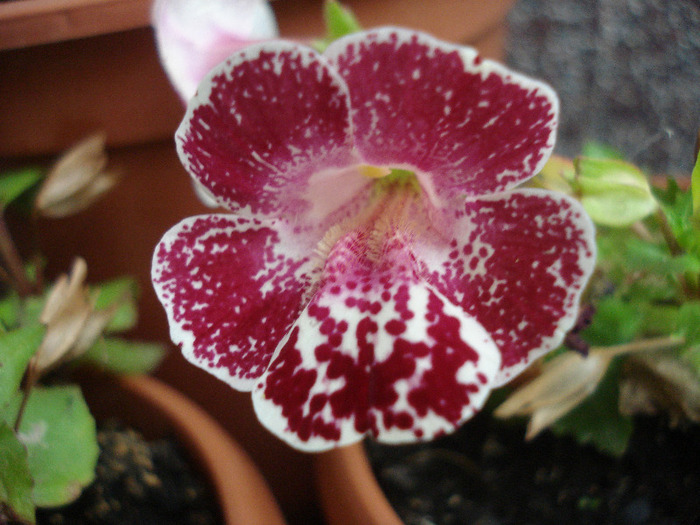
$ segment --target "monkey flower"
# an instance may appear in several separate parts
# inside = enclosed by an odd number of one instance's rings
[[[593,226],[579,204],[566,196],[535,189],[512,189],[542,168],[553,147],[559,103],[550,87],[510,71],[469,49],[444,43],[422,33],[396,28],[382,28],[348,36],[336,41],[321,55],[302,45],[280,40],[242,49],[211,72],[199,88],[175,137],[182,164],[231,213],[191,217],[168,231],[155,250],[152,275],[155,289],[167,312],[172,338],[189,360],[240,390],[251,391],[256,414],[265,426],[299,450],[318,451],[358,441],[368,434],[387,444],[426,440],[454,430],[482,407],[491,389],[507,382],[537,358],[559,345],[577,317],[578,299],[594,264]]]

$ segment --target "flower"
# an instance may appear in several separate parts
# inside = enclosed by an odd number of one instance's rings
[[[516,391],[493,412],[496,417],[505,418],[516,416],[530,416],[525,438],[532,439],[578,405],[596,390],[616,353],[607,351],[607,349],[591,349],[586,356],[576,352],[566,352],[543,364],[541,372],[536,378]]]
[[[231,213],[187,218],[165,234],[154,254],[152,274],[155,289],[167,313],[172,337],[188,359],[240,390],[251,390],[259,421],[296,448],[314,452],[358,441],[367,433],[388,444],[424,440],[452,431],[481,408],[491,389],[508,381],[535,359],[558,345],[577,318],[578,298],[594,264],[593,226],[579,204],[569,197],[535,189],[512,189],[540,169],[553,149],[559,102],[550,88],[481,58],[474,50],[444,43],[424,34],[397,28],[381,28],[338,39],[321,55],[303,45],[281,41],[246,47],[211,72],[199,88],[175,137],[179,155],[189,173],[208,188]]]
[[[86,352],[100,336],[116,313],[120,303],[116,303],[109,308],[95,311],[94,302],[90,295],[89,287],[85,283],[87,272],[87,264],[81,257],[74,261],[70,276],[61,275],[56,281],[49,294],[39,319],[46,327],[46,333],[36,353],[29,364],[33,381],[65,361],[76,358]]]
[[[95,133],[79,142],[64,153],[52,168],[43,183],[38,193],[35,203],[36,210],[44,216],[54,218],[65,217],[80,212],[88,207],[114,187],[118,181],[119,173],[106,169],[108,161],[105,145],[106,138],[104,133]]]
[[[210,0],[202,1],[180,0],[155,0],[153,8],[152,17],[160,57],[171,81],[183,100],[188,100],[194,93],[199,82],[211,68],[226,58],[233,52],[257,40],[264,40],[276,37],[278,33],[274,13],[266,0]]]
[[[684,413],[697,421],[700,395],[697,386],[690,386],[694,380],[691,373],[681,365],[670,365],[671,360],[664,356],[651,358],[650,353],[673,348],[684,342],[675,336],[633,342],[616,346],[591,348],[585,356],[577,352],[565,352],[542,364],[537,375],[513,392],[494,412],[495,417],[504,418],[526,415],[529,419],[525,439],[532,439],[582,403],[598,388],[614,358],[629,354],[636,354],[632,365],[646,368],[647,372],[639,377],[630,376],[622,383],[620,397],[621,412],[630,415],[635,412],[650,411],[655,403],[663,402],[674,407],[673,414]],[[685,390],[687,394],[684,399],[680,394]]]

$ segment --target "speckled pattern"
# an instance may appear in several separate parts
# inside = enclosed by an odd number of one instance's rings
[[[479,57],[476,52],[404,29],[381,28],[339,39],[322,55],[293,42],[267,43],[241,51],[209,75],[191,103],[176,137],[181,161],[193,177],[204,185],[232,213],[188,218],[168,231],[155,251],[152,275],[155,289],[168,314],[172,337],[187,358],[238,389],[251,391],[259,421],[291,445],[309,452],[359,441],[365,433],[393,443],[427,439],[450,432],[480,409],[491,389],[516,375],[534,358],[558,345],[577,316],[577,299],[594,266],[593,226],[577,201],[538,190],[512,189],[535,173],[550,154],[557,122],[557,97],[548,86]]]
[[[548,81],[561,97],[561,117],[556,152],[570,156],[578,153],[585,140],[592,139],[608,143],[622,150],[630,160],[657,173],[686,174],[692,169],[696,136],[700,126],[700,1],[694,0],[519,0],[509,15],[510,37],[507,62],[514,68]]]
[[[356,145],[366,163],[384,166],[405,167],[424,174],[423,181],[430,183],[443,201],[460,194],[476,195],[511,188],[543,165],[546,155],[553,145],[557,119],[557,96],[544,84],[524,77],[490,60],[484,60],[472,49],[455,47],[424,35],[384,31],[359,39],[351,35],[331,45],[326,52],[349,87]]]

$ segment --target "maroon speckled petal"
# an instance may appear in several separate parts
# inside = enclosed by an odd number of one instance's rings
[[[594,267],[595,257],[594,227],[578,202],[563,195],[537,190],[516,190],[512,192],[468,200],[464,208],[464,213],[453,225],[453,241],[440,245],[424,242],[415,246],[417,256],[425,262],[429,270],[428,280],[451,301],[461,306],[489,332],[502,353],[502,368],[495,383],[503,384],[519,373],[533,360],[559,345],[576,320],[580,295]]]
[[[264,224],[259,221],[227,215],[209,215],[186,219],[167,232],[156,249],[153,260],[152,277],[156,292],[168,315],[172,341],[179,345],[187,359],[240,390],[250,390],[267,367],[276,346],[285,335],[302,309],[302,296],[312,277],[313,265],[304,254],[310,254],[311,246],[300,237],[286,238],[284,225],[272,222]]]
[[[405,168],[417,171],[424,187],[443,201],[459,195],[481,195],[510,188],[538,172],[553,149],[558,110],[558,100],[555,93],[546,85],[513,72],[490,60],[482,60],[473,49],[445,43],[423,34],[397,28],[382,28],[372,31],[351,35],[335,42],[325,53],[336,66],[349,86],[356,145],[368,164]]]
[[[478,410],[484,403],[500,365],[500,355],[493,341],[476,321],[417,278],[404,240],[398,234],[385,239],[378,254],[370,232],[353,231],[342,238],[331,251],[324,270],[324,282],[276,352],[268,370],[253,391],[254,405],[259,418],[270,430],[301,450],[318,451],[355,442],[370,433],[382,442],[397,443],[428,439],[453,430]]]
[[[185,168],[208,189],[221,204],[236,212],[287,218],[300,221],[305,225],[314,225],[342,206],[369,182],[352,167],[358,163],[353,154],[347,88],[343,81],[324,59],[311,49],[298,44],[278,41],[252,46],[237,53],[213,70],[200,86],[197,95],[191,100],[185,117],[176,134],[178,152]]]

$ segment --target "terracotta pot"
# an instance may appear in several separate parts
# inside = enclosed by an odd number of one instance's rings
[[[86,398],[93,414],[98,419],[114,418],[140,431],[146,438],[153,439],[174,433],[213,487],[219,502],[222,516],[226,525],[284,525],[284,519],[262,476],[248,456],[209,415],[198,406],[180,393],[155,378],[143,376],[115,378],[98,375],[81,380]]]
[[[403,525],[402,521],[393,509],[385,496],[374,475],[362,443],[329,451],[318,455],[315,460],[316,484],[322,506],[328,525]]]
[[[0,108],[0,156],[22,156],[50,154],[63,150],[78,139],[96,130],[105,130],[111,147],[171,138],[183,114],[182,105],[161,68],[149,23],[150,2],[142,0],[17,0],[0,4]]]
[[[0,19],[3,30],[0,34],[0,49],[11,49],[86,37],[131,29],[148,25],[150,16],[150,3],[142,0],[18,0],[0,4]]]
[[[150,2],[143,0],[16,0],[0,4],[0,121],[0,156],[24,156],[54,153],[68,147],[81,137],[98,129],[105,130],[111,147],[171,138],[183,114],[182,104],[170,85],[160,65],[149,23]],[[487,57],[503,58],[504,18],[515,0],[432,0],[351,0],[347,3],[355,10],[362,24],[367,27],[385,24],[401,25],[427,31],[443,39],[474,45]],[[282,35],[291,38],[317,36],[324,30],[321,16],[323,0],[274,1]]]
[[[476,46],[485,57],[503,59],[505,28],[505,17],[516,0],[429,0],[343,0],[354,12],[363,27],[374,27],[382,25],[404,26],[425,31],[445,40]],[[323,27],[321,8],[324,0],[296,0],[292,2],[279,1],[272,4],[277,14],[282,35],[318,36],[319,28]]]

